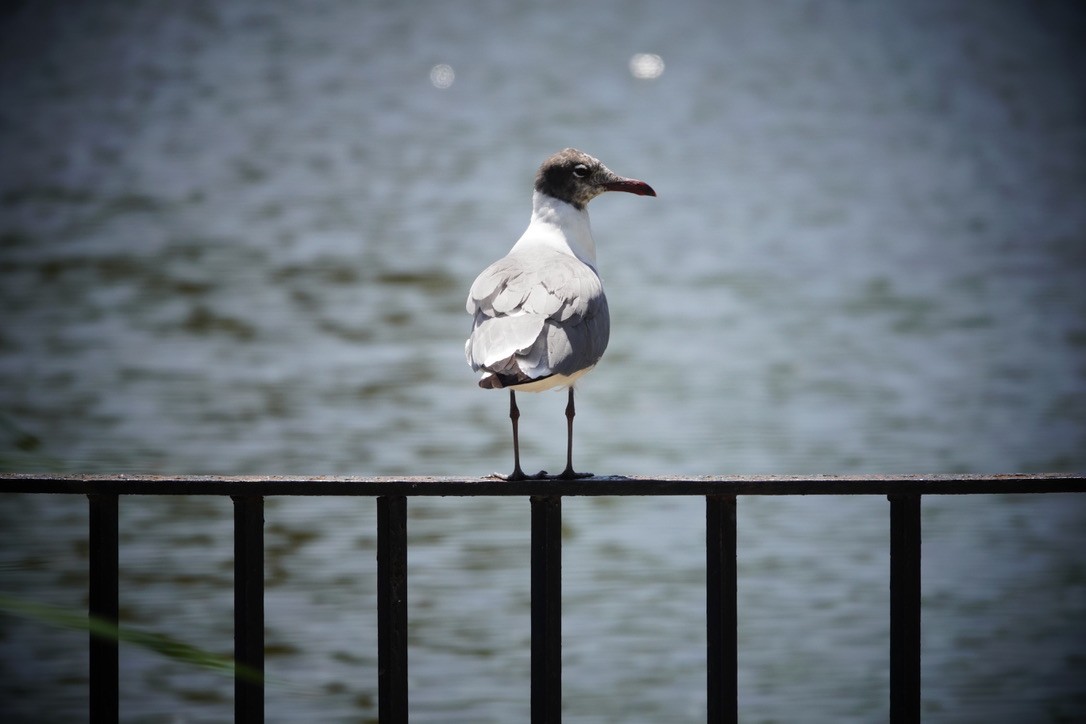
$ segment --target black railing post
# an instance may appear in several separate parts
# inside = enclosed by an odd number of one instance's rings
[[[379,718],[382,724],[399,724],[408,722],[408,643],[407,580],[407,500],[405,496],[380,496],[377,500],[378,624],[378,699]]]
[[[264,669],[264,547],[263,530],[264,499],[259,496],[233,496],[234,510],[234,596],[235,662],[263,677]],[[247,677],[235,675],[235,723],[263,722],[264,718],[264,681],[255,681]]]
[[[89,616],[117,625],[119,616],[119,563],[118,494],[90,494],[89,499]],[[90,721],[94,724],[119,721],[119,661],[118,640],[90,633]]]
[[[890,674],[890,721],[894,724],[911,724],[920,721],[921,685],[921,495],[888,495],[891,505],[891,563],[890,586],[891,591]]]
[[[738,721],[737,555],[736,495],[708,495],[706,499],[707,601],[707,703],[708,721],[712,724]]]
[[[561,625],[561,496],[531,496],[531,721],[535,724],[552,724],[561,720],[562,691],[561,660],[562,636]]]

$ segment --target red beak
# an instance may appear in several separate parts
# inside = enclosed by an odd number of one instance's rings
[[[646,183],[640,180],[625,178],[620,178],[617,180],[609,182],[603,184],[604,188],[610,191],[621,191],[644,196],[656,196],[654,189]]]

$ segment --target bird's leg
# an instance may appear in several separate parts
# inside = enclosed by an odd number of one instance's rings
[[[568,389],[568,401],[565,412],[567,420],[567,464],[565,470],[557,477],[561,479],[576,479],[592,477],[593,473],[578,473],[573,470],[572,461],[573,435],[573,421],[575,416],[574,393],[573,386]]]
[[[512,428],[514,459],[514,471],[505,479],[508,481],[523,480],[527,477],[523,472],[521,468],[519,450],[518,421],[520,416],[520,412],[516,402],[514,390],[510,389],[510,410],[509,414],[512,424]]]
[[[510,389],[510,417],[512,425],[514,456],[514,471],[506,477],[506,481],[514,481],[530,479],[545,479],[547,476],[546,470],[542,470],[538,473],[532,476],[526,475],[523,471],[520,464],[519,445],[518,422],[520,416],[520,412],[516,402],[514,390]]]

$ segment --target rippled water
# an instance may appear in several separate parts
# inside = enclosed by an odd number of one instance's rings
[[[1086,59],[1079,43],[1086,21],[1074,3],[732,3],[671,5],[603,0],[591,3],[97,3],[58,9],[31,2],[2,16],[0,56],[0,466],[7,470],[253,473],[483,474],[510,467],[505,398],[478,390],[462,357],[465,293],[476,272],[506,250],[528,221],[531,177],[542,157],[571,144],[656,187],[656,200],[610,194],[591,206],[614,323],[610,350],[578,394],[578,466],[602,473],[734,473],[1084,470],[1086,466]],[[1073,496],[936,498],[925,501],[924,709],[934,721],[1069,721],[1086,709],[1086,503]],[[886,718],[887,502],[877,499],[740,500],[741,707],[745,721],[866,721]],[[570,499],[565,502],[565,705],[570,721],[699,721],[704,713],[703,503],[691,499]],[[528,716],[528,506],[524,500],[411,500],[411,698],[416,721],[518,721]],[[371,501],[271,499],[267,508],[269,713],[278,720],[375,718],[374,510]],[[230,649],[231,520],[228,500],[122,500],[122,609],[124,622],[222,652]],[[82,606],[86,582],[85,501],[7,496],[1,501],[0,591],[30,600]],[[70,719],[86,704],[84,636],[0,617],[0,704],[14,720]],[[140,721],[229,719],[230,683],[124,646],[123,716]],[[558,467],[564,452],[563,395],[521,399],[525,467]],[[652,79],[632,75],[636,53],[658,54],[664,71]]]

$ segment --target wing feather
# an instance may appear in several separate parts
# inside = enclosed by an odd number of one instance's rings
[[[574,257],[554,251],[509,254],[485,269],[474,282],[468,296],[466,308],[474,317],[472,332],[465,345],[466,358],[474,370],[499,375],[513,375],[519,378],[537,379],[556,374],[568,375],[594,365],[603,354],[609,338],[609,315],[602,285],[595,270]]]

